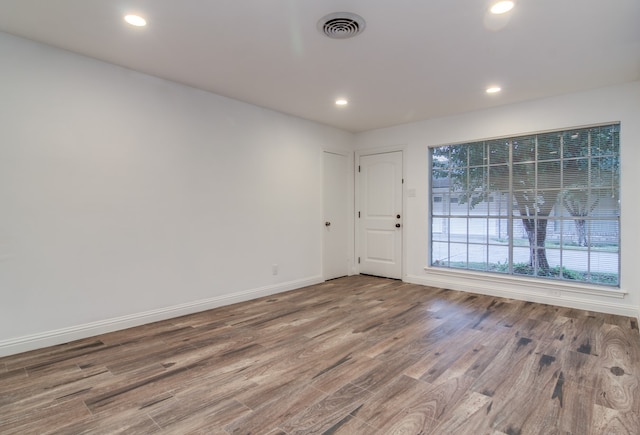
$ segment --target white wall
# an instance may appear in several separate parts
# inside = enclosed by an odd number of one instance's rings
[[[636,316],[640,305],[640,278],[637,260],[640,256],[640,227],[637,223],[640,215],[640,203],[637,199],[640,180],[640,81],[628,84],[506,106],[361,133],[356,136],[356,150],[360,154],[391,146],[405,146],[405,189],[415,189],[416,197],[405,197],[405,280],[418,283],[587,309]],[[524,280],[500,279],[492,275],[486,280],[474,275],[439,269],[425,269],[428,251],[427,150],[429,146],[578,126],[615,121],[621,121],[621,153],[622,157],[621,178],[621,199],[622,203],[621,230],[622,239],[621,292],[610,295],[595,288],[556,285],[552,282],[537,283]]]
[[[354,135],[337,130],[0,33],[0,314],[0,355],[8,354],[306,285],[322,280],[322,149],[352,151]],[[272,264],[279,264],[279,275],[272,276]]]

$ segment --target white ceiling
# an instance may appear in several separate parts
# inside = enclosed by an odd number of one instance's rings
[[[488,16],[488,0],[77,0],[0,0],[0,30],[250,103],[355,132],[630,81],[640,80],[640,0],[516,0],[516,8],[505,16]],[[338,11],[356,12],[366,20],[366,30],[354,39],[332,40],[320,34],[316,26],[321,16]],[[122,18],[125,13],[137,13],[147,18],[148,26],[140,29],[125,24]],[[504,89],[499,95],[486,95],[483,89],[495,83]],[[336,108],[333,101],[341,95],[351,100],[346,108]]]

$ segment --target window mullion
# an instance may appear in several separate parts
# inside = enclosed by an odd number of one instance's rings
[[[467,153],[467,183],[465,195],[467,199],[466,204],[467,204],[466,221],[466,255],[465,259],[466,263],[466,268],[469,269],[470,268],[469,259],[470,244],[471,206],[471,167],[472,160],[471,157],[472,148],[468,146]]]
[[[587,156],[588,154],[587,177],[587,195],[586,210],[590,208],[591,201],[592,171],[592,132],[588,130],[587,139],[588,149]],[[586,232],[587,264],[587,280],[591,282],[591,259],[592,221],[585,216],[585,225],[589,225]],[[589,213],[589,217],[591,217],[591,213]]]
[[[565,135],[560,133],[560,151],[559,149],[560,157],[559,159],[560,163],[560,176],[559,191],[560,199],[565,194],[564,169],[564,141]],[[562,277],[564,277],[564,267],[563,265],[564,255],[563,251],[564,247],[564,242],[565,220],[563,215],[561,212],[560,219],[560,237],[559,256],[560,272]]]
[[[533,275],[538,277],[540,268],[538,248],[539,244],[538,245],[539,224],[540,224],[538,212],[539,208],[538,201],[538,174],[539,148],[538,135],[536,135],[534,141],[534,170],[533,197],[534,211],[533,216],[534,244],[532,254]]]
[[[509,139],[508,144],[508,178],[509,200],[507,201],[508,223],[508,253],[509,257],[508,264],[508,271],[511,276],[513,273],[513,245],[514,241],[513,226],[513,203],[514,199],[513,182],[513,141]]]

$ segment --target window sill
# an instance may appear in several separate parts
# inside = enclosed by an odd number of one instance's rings
[[[576,284],[551,280],[537,279],[530,279],[523,277],[517,277],[495,273],[485,273],[454,269],[425,266],[423,269],[431,275],[454,278],[461,278],[472,279],[477,282],[481,282],[485,284],[500,284],[516,286],[521,289],[525,288],[530,290],[552,292],[566,292],[591,295],[610,298],[623,299],[628,293],[617,288],[599,286],[588,284]]]

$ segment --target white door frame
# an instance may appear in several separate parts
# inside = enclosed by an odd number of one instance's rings
[[[353,172],[354,152],[330,148],[323,148],[321,156],[322,165],[324,165],[324,152],[341,155],[347,158],[347,173],[344,178],[348,181],[347,187],[347,202],[345,205],[347,213],[347,224],[348,242],[347,240],[348,251],[347,255],[348,261],[347,269],[348,275],[353,275],[358,273],[354,268],[354,258],[355,254],[354,247],[354,228],[355,223],[353,217],[352,209],[354,194],[354,176]],[[325,246],[325,232],[324,187],[324,179],[321,184],[321,198],[323,198],[323,204],[318,227],[322,238],[322,244],[321,263],[322,261],[321,273],[322,279],[325,280],[325,268],[324,264]],[[322,167],[321,173],[324,178],[324,168]]]
[[[356,151],[354,161],[354,226],[354,262],[354,274],[360,274],[360,269],[357,258],[361,257],[360,248],[360,237],[358,212],[360,209],[360,179],[358,169],[360,158],[362,156],[366,156],[400,151],[402,154],[402,177],[403,181],[402,188],[402,235],[401,264],[401,280],[404,281],[406,274],[406,268],[405,259],[407,258],[406,251],[406,236],[407,232],[406,229],[408,221],[406,211],[405,175],[406,161],[407,156],[406,145],[393,146],[374,148]]]

